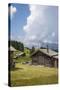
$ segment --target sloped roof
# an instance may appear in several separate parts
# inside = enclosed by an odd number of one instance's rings
[[[20,52],[19,54],[16,54],[16,56],[20,56],[24,54],[24,52]]]
[[[51,57],[58,59],[58,55],[54,55]]]
[[[9,50],[12,51],[18,51],[12,46],[10,46]]]
[[[53,56],[56,57],[58,56],[58,53],[50,49],[49,48],[49,53],[48,53],[46,48],[42,49],[39,49],[34,52],[33,52],[31,56],[32,56],[38,52],[39,51],[51,57]]]

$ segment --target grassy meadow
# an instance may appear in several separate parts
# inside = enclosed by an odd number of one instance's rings
[[[27,85],[25,86],[32,85],[39,85],[50,84],[54,84],[58,83],[58,73],[57,68],[53,68],[45,67],[38,65],[34,66],[36,65],[30,65],[26,64],[16,63],[16,66],[14,70],[11,70],[11,86],[23,86]]]
[[[15,59],[16,65],[14,69],[10,71],[11,77],[11,86],[23,86],[36,85],[40,85],[53,84],[57,84],[58,82],[58,69],[56,68],[45,67],[40,65],[31,65],[23,62],[25,62],[30,61],[30,63],[32,59],[31,59],[30,55],[30,51],[29,50],[25,48],[24,52],[26,55],[27,56],[20,57]],[[21,52],[19,51],[18,51],[14,53],[14,56],[19,53]]]
[[[21,63],[33,60],[28,56],[24,56],[24,57],[17,58],[16,61],[17,63]]]

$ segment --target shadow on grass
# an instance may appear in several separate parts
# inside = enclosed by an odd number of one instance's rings
[[[12,68],[11,71],[23,70],[23,68]]]

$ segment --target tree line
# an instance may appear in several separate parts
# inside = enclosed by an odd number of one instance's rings
[[[24,51],[24,44],[20,42],[16,41],[11,41],[13,40],[9,41],[10,45],[11,45],[16,49],[20,51]]]
[[[12,40],[9,41],[9,47],[11,45],[12,46],[16,49],[20,51],[24,52],[24,44],[21,42],[16,41]],[[35,47],[33,45],[31,49],[29,49],[27,46],[26,48],[30,50],[30,53],[30,54],[34,52],[35,51]]]

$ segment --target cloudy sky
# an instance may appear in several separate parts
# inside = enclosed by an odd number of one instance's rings
[[[20,4],[12,4],[8,7],[10,7],[10,12],[9,14],[11,26],[10,25],[11,29],[10,27],[11,31],[10,29],[11,33],[11,39],[14,40],[20,41],[24,43],[26,47],[27,46],[33,46],[33,45],[37,46],[40,40],[40,42],[42,42],[47,43],[45,42],[52,43],[58,43],[58,7],[56,6],[52,6],[40,5],[36,5]]]

